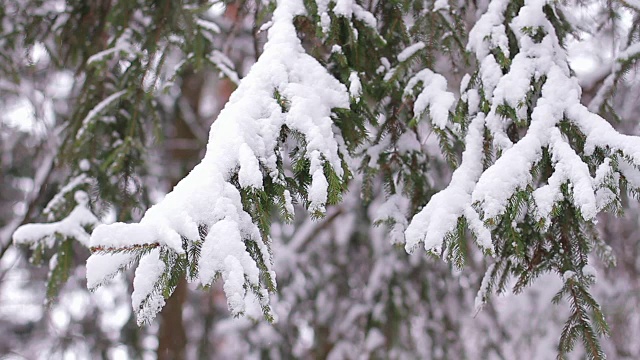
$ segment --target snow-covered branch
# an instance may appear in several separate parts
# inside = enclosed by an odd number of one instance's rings
[[[197,262],[198,274],[196,280],[203,285],[210,285],[218,275],[222,276],[230,310],[235,315],[243,314],[246,289],[253,289],[268,313],[268,290],[273,290],[275,275],[271,269],[271,257],[267,239],[248,210],[253,205],[243,198],[244,193],[262,191],[268,182],[282,187],[282,195],[285,199],[292,189],[286,189],[281,163],[283,130],[303,135],[304,156],[309,163],[308,174],[311,179],[307,198],[311,212],[323,212],[328,199],[329,185],[327,169],[340,178],[344,175],[342,163],[333,129],[332,109],[349,107],[349,94],[345,86],[335,79],[314,59],[305,53],[293,24],[294,17],[306,13],[302,0],[279,0],[274,15],[264,52],[233,94],[212,127],[205,157],[162,201],[148,210],[139,224],[117,223],[98,227],[91,236],[91,247],[124,247],[157,243],[162,247],[143,255],[136,273],[134,304],[140,322],[149,321],[162,306],[163,291],[157,291],[162,271],[170,271],[177,257],[184,257],[191,248],[198,247],[199,256],[188,261]],[[93,285],[101,283],[99,272],[106,278],[114,272],[108,256],[93,254],[88,263]],[[105,261],[98,260],[100,255]]]

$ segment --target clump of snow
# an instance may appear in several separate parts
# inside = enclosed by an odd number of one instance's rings
[[[475,52],[477,58],[482,59],[488,56],[492,48],[498,48],[507,56],[509,56],[508,39],[506,34],[506,30],[504,26],[504,13],[509,2],[508,0],[495,0],[490,2],[487,11],[476,23],[469,33],[469,39],[467,47],[468,50]]]
[[[434,12],[442,10],[447,10],[449,9],[449,5],[448,0],[436,0],[434,4],[433,10]]]
[[[90,290],[94,290],[118,274],[123,269],[132,263],[135,259],[135,255],[131,253],[122,252],[124,253],[106,253],[94,254],[88,259],[86,268],[87,288]]]
[[[562,279],[563,277],[564,282],[566,282],[575,277],[576,275],[576,273],[574,271],[568,270],[562,274]]]
[[[405,97],[413,93],[415,87],[421,84],[423,89],[418,95],[414,103],[413,113],[417,117],[421,116],[428,110],[434,126],[441,129],[445,128],[448,122],[450,109],[454,106],[455,98],[453,94],[447,91],[447,81],[443,76],[428,69],[423,69],[416,74],[410,79],[405,88],[404,93]]]
[[[91,165],[88,159],[83,159],[79,161],[79,164],[78,164],[81,171],[85,171],[85,172],[89,170]]]
[[[332,10],[335,15],[350,19],[353,17],[361,21],[369,27],[375,29],[377,25],[377,20],[371,13],[353,0],[339,0],[335,1],[323,0],[316,0],[317,12],[320,18],[320,22],[322,29],[325,34],[329,33],[329,28],[331,24],[331,17],[329,16],[330,4],[334,5]],[[353,31],[357,31],[354,27]]]
[[[200,27],[209,31],[213,33],[220,33],[221,31],[220,27],[215,23],[205,19],[199,18],[196,20],[196,24]]]
[[[409,46],[399,53],[397,57],[399,62],[404,62],[412,56],[417,52],[422,49],[426,46],[425,43],[420,41],[416,43]]]
[[[232,314],[236,316],[244,312],[244,301],[245,294],[244,285],[246,276],[251,284],[258,284],[259,271],[256,264],[247,251],[237,223],[228,219],[224,219],[216,223],[210,230],[201,249],[201,257],[207,260],[200,265],[200,278],[203,285],[210,285],[216,274],[221,273],[224,281],[224,289]]]
[[[358,101],[362,92],[362,87],[359,76],[358,76],[357,72],[353,71],[350,73],[349,80],[350,85],[349,88],[349,92],[352,98],[356,99]]]

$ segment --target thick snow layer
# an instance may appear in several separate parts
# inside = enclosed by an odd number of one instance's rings
[[[204,286],[212,283],[215,275],[221,272],[224,282],[224,290],[227,297],[228,303],[233,315],[238,315],[244,312],[244,301],[245,294],[244,285],[246,276],[252,284],[258,284],[259,278],[259,272],[255,263],[247,251],[237,224],[230,220],[225,219],[216,223],[210,230],[201,250],[201,257],[208,261],[201,261],[200,270],[200,278]]]
[[[526,4],[510,25],[514,33],[518,36],[521,50],[514,58],[510,70],[498,82],[492,96],[492,107],[487,117],[486,123],[494,138],[494,144],[499,148],[505,149],[501,157],[482,174],[473,192],[472,202],[481,204],[485,219],[496,217],[503,213],[509,200],[516,191],[532,183],[531,167],[542,158],[542,147],[549,147],[555,167],[555,171],[548,184],[534,193],[534,199],[539,201],[538,216],[547,217],[554,203],[561,200],[560,185],[568,181],[573,184],[575,205],[581,210],[586,220],[594,217],[596,209],[593,182],[587,167],[569,145],[556,126],[562,120],[569,104],[579,104],[580,89],[575,79],[570,77],[564,50],[560,47],[553,28],[548,22],[542,10],[543,2],[530,1]],[[530,79],[539,79],[544,74],[547,78],[542,89],[541,97],[533,110],[531,117],[531,124],[525,136],[515,144],[511,144],[505,131],[509,121],[497,113],[498,106],[505,104],[513,108],[526,109],[524,105],[526,97],[531,88]],[[539,43],[534,42],[522,29],[542,27],[547,34]]]
[[[504,26],[504,13],[510,0],[495,0],[490,2],[487,12],[478,20],[472,29],[469,34],[469,39],[467,47],[468,50],[475,52],[477,58],[482,59],[488,56],[492,48],[499,48],[507,57],[509,56],[508,39],[506,34],[506,30]]]
[[[86,274],[87,282],[87,287],[89,290],[93,290],[102,285],[107,281],[112,279],[120,271],[134,261],[135,255],[131,253],[107,253],[103,254],[93,254],[87,261],[87,270]]]
[[[256,243],[270,275],[271,260],[268,249],[257,226],[243,207],[239,190],[233,182],[236,174],[238,183],[242,188],[262,189],[264,176],[271,176],[274,182],[281,182],[277,165],[277,154],[281,146],[279,139],[283,126],[304,135],[306,139],[306,156],[310,162],[311,185],[308,190],[311,211],[324,211],[327,199],[328,183],[324,171],[326,162],[338,176],[344,175],[331,117],[333,108],[349,108],[349,93],[346,87],[328,73],[326,69],[304,51],[293,24],[293,17],[306,11],[301,0],[280,0],[274,13],[264,52],[234,93],[212,126],[205,157],[162,201],[148,210],[138,225],[118,223],[98,227],[91,236],[91,246],[105,248],[125,248],[137,245],[156,244],[180,254],[184,252],[183,238],[190,243],[201,241],[199,227],[208,229],[199,260],[199,281],[205,285],[210,284],[216,274],[221,273],[231,312],[238,315],[244,311],[245,287],[261,288],[257,263],[248,252],[245,242],[252,241]],[[154,276],[142,277],[136,272],[134,308],[137,312],[141,299],[148,296],[158,278],[159,267],[151,263],[160,261],[155,252],[143,258],[146,270],[139,270]],[[145,319],[151,318],[163,303],[157,299],[139,314]],[[111,272],[106,268],[102,273],[106,276]],[[92,266],[97,263],[92,259],[87,266]],[[101,283],[97,277],[91,283]]]

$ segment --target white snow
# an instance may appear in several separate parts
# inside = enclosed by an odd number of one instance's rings
[[[85,230],[86,226],[94,226],[100,223],[88,207],[89,197],[84,191],[77,191],[74,197],[78,205],[61,221],[49,223],[36,223],[23,225],[18,228],[13,235],[13,240],[14,244],[27,245],[33,245],[42,241],[49,247],[54,243],[56,234],[60,235],[66,238],[73,238],[85,246],[88,246],[89,240],[89,235]]]
[[[576,275],[576,273],[574,271],[568,270],[562,274],[563,281],[566,282],[571,279],[575,277]]]
[[[237,73],[234,69],[233,62],[223,53],[218,50],[214,50],[208,57],[209,61],[211,61],[221,72],[225,76],[235,84],[240,84],[240,79]]]
[[[138,325],[148,322],[153,319],[165,304],[165,300],[161,293],[155,291],[155,284],[167,270],[165,264],[160,257],[160,249],[153,249],[152,251],[141,258],[138,266],[136,269],[133,284],[134,289],[131,296],[132,306],[137,315],[137,321]]]
[[[469,39],[467,47],[468,51],[473,51],[478,59],[483,59],[489,55],[491,48],[499,48],[507,57],[509,56],[508,41],[503,23],[504,21],[504,13],[510,0],[494,0],[489,3],[487,12],[479,19],[469,33]]]
[[[251,284],[258,284],[259,271],[255,263],[247,251],[242,239],[237,223],[228,219],[224,219],[214,224],[205,240],[201,250],[201,258],[207,261],[201,261],[200,270],[200,277],[202,285],[210,285],[217,273],[221,273],[224,281],[224,289],[231,312],[235,316],[244,313],[245,307],[244,300],[246,293],[244,287],[246,276]]]
[[[489,231],[483,225],[471,206],[472,202],[471,195],[477,180],[482,175],[482,157],[484,122],[484,115],[479,113],[476,118],[472,120],[465,140],[466,148],[463,154],[461,166],[453,173],[451,182],[447,188],[433,196],[428,204],[417,214],[412,219],[405,233],[406,237],[405,249],[409,252],[413,252],[419,243],[424,243],[425,250],[440,254],[445,236],[456,229],[458,219],[463,216],[467,218],[480,246],[485,249],[493,251],[493,247]]]
[[[353,71],[350,73],[349,80],[350,85],[349,88],[349,92],[351,97],[357,100],[359,100],[362,92],[362,86],[357,72]]]
[[[134,261],[135,257],[134,253],[124,253],[100,253],[94,254],[88,259],[86,268],[87,288],[90,290],[94,290],[105,283],[106,281],[110,280],[124,268],[129,265]]]
[[[416,43],[409,46],[402,51],[398,54],[397,58],[399,62],[403,62],[405,61],[412,56],[417,52],[422,49],[426,46],[422,41]]]
[[[433,11],[447,10],[449,9],[449,5],[448,0],[436,0],[434,3]]]
[[[455,101],[455,97],[452,93],[447,91],[447,81],[443,76],[428,69],[423,69],[416,74],[410,79],[405,88],[404,93],[405,97],[413,93],[414,89],[420,83],[423,88],[415,100],[413,110],[414,116],[420,118],[428,108],[433,125],[438,128],[443,129],[447,126],[449,118],[449,112],[454,105]]]
[[[392,220],[393,224],[389,232],[390,241],[394,244],[401,244],[405,243],[404,232],[408,226],[408,222],[406,216],[407,209],[409,208],[409,200],[405,197],[399,194],[393,194],[378,208],[373,223],[388,220]]]
[[[640,171],[638,168],[624,160],[621,159],[618,164],[618,168],[620,172],[631,186],[636,189],[640,189]]]
[[[373,29],[376,29],[377,21],[373,15],[353,0],[339,0],[335,1],[323,0],[316,0],[315,2],[317,6],[317,12],[320,17],[320,22],[322,29],[325,34],[329,33],[329,28],[331,24],[331,19],[329,15],[329,8],[332,3],[334,5],[332,10],[335,15],[350,19],[354,17]],[[354,27],[353,31],[357,31]]]
[[[246,188],[251,187],[257,189],[262,189],[263,187],[262,181],[263,175],[260,169],[258,160],[249,145],[245,143],[240,145],[238,159],[241,165],[238,174],[239,183],[241,187]]]
[[[200,18],[196,20],[197,25],[201,27],[202,28],[214,33],[220,33],[221,31],[220,27],[215,23],[211,21],[204,19]]]
[[[488,299],[489,295],[488,290],[490,278],[494,268],[495,268],[495,264],[491,264],[487,269],[483,277],[480,288],[477,293],[474,303],[476,313],[478,313],[486,303]]]

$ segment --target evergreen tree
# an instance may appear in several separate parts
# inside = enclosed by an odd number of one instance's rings
[[[231,316],[255,316],[254,306],[268,323],[238,325],[235,334],[247,334],[248,353],[274,358],[294,356],[349,358],[355,354],[394,358],[417,356],[436,358],[487,356],[508,357],[508,346],[495,339],[477,341],[478,349],[450,335],[506,326],[492,304],[491,293],[521,293],[550,272],[562,280],[552,302],[566,301],[569,309],[557,343],[559,359],[568,356],[579,339],[588,358],[605,358],[600,336],[611,331],[592,289],[597,277],[592,252],[606,265],[615,264],[612,249],[597,231],[596,218],[601,212],[621,213],[627,196],[639,193],[640,137],[619,134],[607,120],[620,122],[615,96],[637,59],[638,10],[629,2],[607,4],[603,22],[616,29],[615,18],[632,16],[614,63],[594,88],[588,107],[567,56],[567,45],[586,32],[598,38],[618,38],[617,30],[605,35],[607,27],[589,28],[568,13],[587,4],[494,0],[487,3],[442,1],[305,1],[243,2],[236,11],[250,14],[251,21],[230,23],[210,12],[211,2],[133,1],[3,2],[0,17],[4,55],[8,60],[40,47],[49,56],[48,78],[70,70],[77,74],[67,109],[56,109],[44,169],[54,169],[61,186],[57,195],[37,193],[43,222],[14,227],[37,218],[32,212],[9,227],[15,244],[29,245],[32,260],[49,259],[47,298],[51,301],[71,275],[78,252],[92,250],[85,269],[89,288],[95,290],[135,263],[132,301],[138,324],[152,321],[184,278],[205,289],[214,289],[219,278]],[[150,207],[157,164],[144,149],[154,136],[160,136],[163,118],[182,119],[196,135],[199,124],[171,98],[190,72],[216,71],[238,86],[211,127],[204,157],[161,201]],[[38,81],[22,77],[24,60],[13,60],[1,71],[18,99]],[[257,59],[240,81],[231,42],[254,48]],[[456,309],[467,308],[474,297],[477,310],[487,306],[475,325],[457,316]],[[420,246],[451,266],[420,254],[406,255]],[[111,212],[117,222],[98,225]],[[31,174],[38,189],[48,181]],[[73,35],[76,31],[89,34],[91,41]],[[238,36],[239,29],[249,29],[249,37]]]

